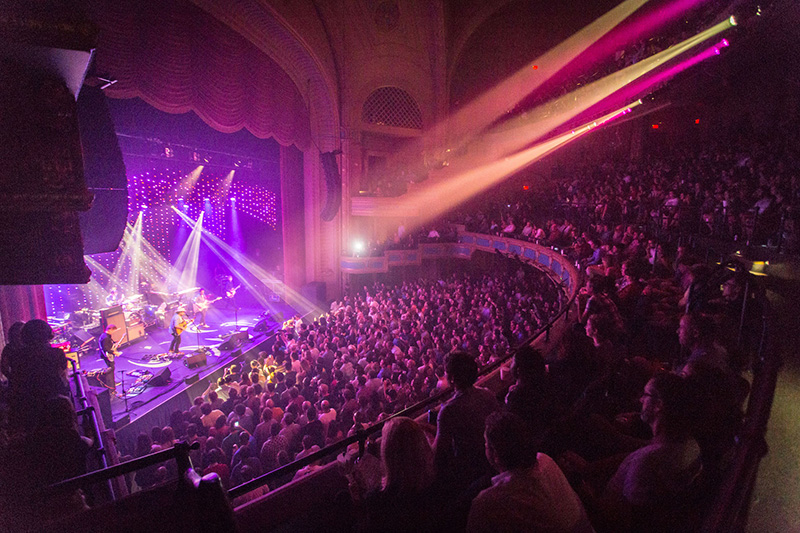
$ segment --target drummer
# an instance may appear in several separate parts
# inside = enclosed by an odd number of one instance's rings
[[[109,293],[106,297],[105,302],[108,307],[119,305],[124,301],[124,295],[118,292],[117,287],[112,287]]]

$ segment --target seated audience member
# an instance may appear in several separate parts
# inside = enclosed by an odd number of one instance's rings
[[[302,439],[302,445],[303,449],[295,456],[295,460],[298,460],[312,454],[322,449],[314,443],[314,439],[309,435],[305,435]]]
[[[701,362],[686,366],[684,374],[696,396],[694,402],[698,407],[698,416],[693,433],[701,448],[703,456],[704,477],[708,479],[717,476],[723,472],[730,457],[729,453],[736,443],[736,437],[741,429],[744,417],[743,404],[750,390],[750,384],[745,378],[729,371],[705,365]]]
[[[606,375],[618,367],[625,355],[624,351],[615,341],[615,326],[613,320],[609,315],[603,314],[591,314],[586,321],[585,332],[587,337],[591,339],[594,350],[594,358],[600,366],[601,374]]]
[[[136,471],[135,478],[136,484],[142,489],[147,489],[161,482],[166,475],[166,471],[163,467],[159,468],[158,465],[152,465]],[[146,433],[140,433],[137,438],[135,453],[135,458],[139,458],[152,453],[153,446],[152,439]]]
[[[730,369],[728,362],[728,356],[724,348],[715,342],[715,326],[712,318],[707,315],[696,312],[691,312],[684,315],[680,320],[678,331],[678,339],[681,347],[689,352],[687,359],[678,363],[674,369],[678,372],[690,373],[693,365],[698,364],[726,371]]]
[[[82,490],[78,489],[49,495],[46,505],[42,505],[42,500],[36,497],[43,487],[86,473],[87,459],[92,440],[79,435],[75,411],[70,400],[65,397],[59,396],[46,401],[35,430],[25,435],[16,434],[0,448],[0,485],[5,493],[2,498],[2,516],[0,529],[4,531],[32,531],[38,529],[30,524],[30,515],[35,515],[39,526],[51,519],[59,519],[87,508]]]
[[[588,294],[588,299],[584,308],[580,316],[580,322],[585,324],[589,316],[596,314],[601,314],[609,316],[613,321],[615,328],[619,331],[623,330],[622,319],[616,305],[608,296],[609,282],[605,276],[594,276],[588,281],[586,294]]]
[[[690,490],[697,480],[702,468],[700,447],[690,433],[693,421],[693,403],[688,384],[681,376],[668,373],[659,373],[648,382],[641,397],[641,419],[650,426],[653,434],[652,443],[632,453],[625,458],[607,485],[600,502],[600,509],[604,524],[609,525],[609,531],[623,532],[628,531],[686,531],[691,501]]]
[[[640,260],[629,259],[622,264],[622,276],[616,283],[616,294],[619,305],[619,311],[625,321],[629,323],[638,318],[637,315],[641,296],[644,289],[644,285],[641,280],[646,274],[646,267]]]
[[[455,395],[441,407],[438,415],[436,437],[433,445],[437,474],[463,488],[489,472],[489,466],[485,456],[482,436],[486,418],[490,414],[499,409],[499,405],[493,393],[486,389],[474,385],[477,379],[478,371],[477,363],[472,356],[464,352],[453,352],[448,355],[446,362],[446,375],[455,388]]]
[[[593,529],[580,500],[555,462],[548,456],[542,453],[536,453],[531,432],[523,420],[513,413],[493,413],[486,419],[485,442],[485,453],[488,460],[499,474],[492,478],[492,485],[479,493],[472,503],[469,513],[467,532],[511,532],[524,531],[576,533],[592,533]]]
[[[234,508],[256,499],[270,491],[269,487],[265,484],[236,498],[232,501],[232,505]],[[248,482],[255,478],[257,474],[256,470],[247,465],[241,467],[239,474],[240,485]]]

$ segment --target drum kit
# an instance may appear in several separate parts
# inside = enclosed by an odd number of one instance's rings
[[[195,292],[201,288],[195,287],[171,293],[163,292],[151,291],[147,295],[143,294],[135,294],[125,299],[122,303],[123,310],[125,314],[126,322],[129,325],[143,324],[147,328],[156,325],[163,327],[167,324],[167,312],[178,307],[182,302],[184,296]],[[161,301],[160,305],[154,305],[152,295],[156,295],[160,297]]]

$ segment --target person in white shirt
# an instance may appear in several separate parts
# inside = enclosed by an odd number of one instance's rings
[[[530,237],[532,235],[533,231],[533,227],[530,221],[528,221],[524,227],[522,231],[522,235],[526,237]]]
[[[486,457],[494,468],[501,473],[492,478],[492,486],[480,492],[473,501],[469,512],[467,532],[530,531],[544,531],[552,533],[594,533],[593,529],[580,500],[553,459],[542,453],[536,453],[533,444],[533,439],[523,420],[513,413],[497,412],[487,418],[485,431]]]

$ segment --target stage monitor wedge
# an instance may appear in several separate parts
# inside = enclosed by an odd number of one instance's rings
[[[184,365],[188,368],[195,368],[207,365],[207,357],[205,351],[199,351],[187,356],[184,360]]]
[[[249,339],[249,334],[247,330],[235,332],[225,341],[218,346],[219,351],[230,351],[240,347],[245,342]]]
[[[171,379],[171,372],[169,367],[164,367],[162,371],[156,375],[150,380],[148,384],[155,387],[165,386],[169,384]]]

